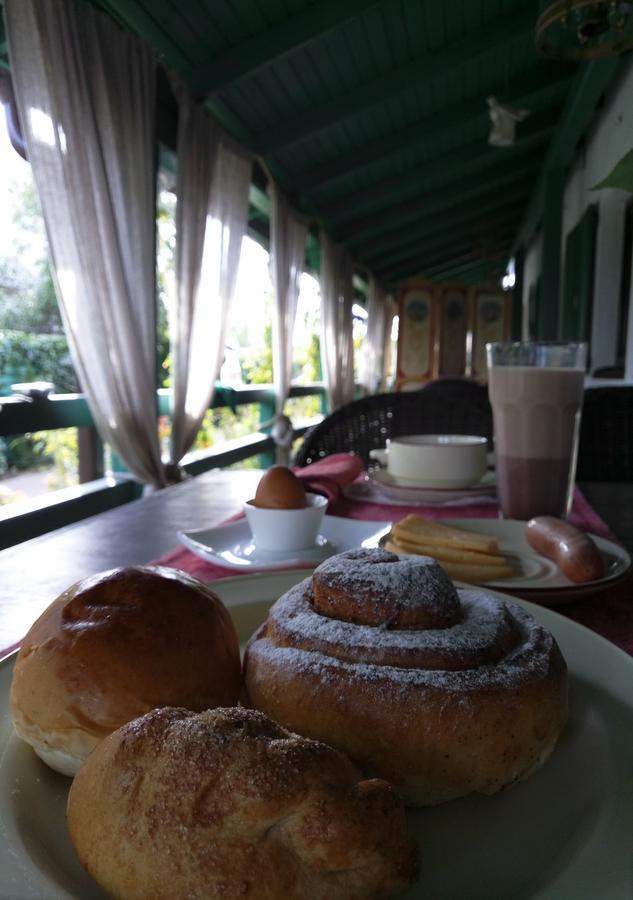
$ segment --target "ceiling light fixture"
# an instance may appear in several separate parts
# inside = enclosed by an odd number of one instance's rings
[[[536,47],[546,56],[559,59],[576,60],[595,59],[619,54],[633,47],[633,2],[621,0],[541,0],[541,13],[537,21],[535,35]]]

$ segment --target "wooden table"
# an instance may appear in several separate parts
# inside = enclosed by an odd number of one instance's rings
[[[7,549],[0,551],[0,659],[6,649],[20,640],[38,615],[68,586],[83,577],[118,566],[145,563],[153,560],[178,544],[177,531],[215,526],[240,510],[242,502],[252,497],[262,473],[257,470],[213,470],[174,486]]]
[[[607,482],[586,482],[580,486],[587,500],[608,525],[621,543],[633,555],[633,483]]]
[[[68,586],[83,577],[118,566],[147,563],[178,545],[177,531],[216,526],[239,510],[242,502],[252,497],[262,473],[258,470],[214,470],[190,479],[180,484],[7,549],[0,552],[0,655],[21,639],[37,616]],[[595,485],[587,493],[588,498],[618,536],[633,551],[633,534],[629,528],[633,503],[633,486]],[[632,584],[619,585],[618,592],[629,598],[633,592]],[[631,498],[632,504],[617,502],[622,497]]]

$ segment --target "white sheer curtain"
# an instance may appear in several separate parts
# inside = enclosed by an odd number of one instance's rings
[[[99,432],[137,478],[158,488],[165,484],[158,437],[155,379],[155,154],[154,131],[155,66],[150,49],[83,3],[5,0],[5,14],[14,87],[23,130],[46,225],[60,306],[75,368]]]
[[[273,434],[277,444],[277,463],[287,464],[292,437],[292,423],[283,413],[291,382],[293,334],[300,286],[300,279],[305,265],[305,251],[308,225],[292,208],[285,197],[275,184],[271,182],[272,200],[271,237],[271,266],[275,300],[273,314],[272,344],[273,358],[273,373],[276,408],[276,421]]]
[[[174,84],[179,106],[176,238],[176,303],[170,311],[170,331],[173,381],[171,462],[176,465],[192,445],[212,397],[214,384],[222,364],[227,320],[235,285],[243,237],[246,231],[252,158],[235,145],[212,119],[190,96],[183,86]]]
[[[387,297],[382,285],[370,274],[368,288],[367,315],[367,331],[362,348],[360,380],[364,393],[371,394],[379,392],[383,389],[384,357],[387,311]]]
[[[321,267],[322,329],[321,343],[325,380],[330,410],[333,410],[354,399],[353,320],[352,314],[353,296],[353,287],[352,283],[353,267],[348,251],[340,245],[334,244],[327,235],[322,235],[321,246]]]

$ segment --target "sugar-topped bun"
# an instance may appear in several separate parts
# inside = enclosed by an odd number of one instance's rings
[[[456,589],[436,562],[426,557],[401,557],[387,551],[357,549],[330,558],[275,603],[266,622],[250,640],[244,659],[245,700],[288,728],[337,747],[359,763],[365,771],[389,779],[412,805],[440,803],[472,792],[493,793],[529,775],[543,763],[555,745],[566,718],[567,698],[566,665],[552,636],[522,606],[479,590]]]
[[[244,897],[260,900],[362,900],[391,897],[408,887],[417,875],[417,846],[406,833],[404,808],[390,785],[380,780],[365,781],[345,756],[325,745],[293,735],[256,711],[233,707],[195,714],[181,709],[158,709],[116,731],[97,746],[75,778],[68,799],[68,822],[71,839],[82,863],[106,892],[122,900],[174,900],[178,898],[209,900]]]
[[[16,659],[11,690],[11,711],[17,734],[31,745],[42,759],[62,774],[73,775],[88,753],[101,739],[121,725],[159,706],[176,705],[196,710],[236,703],[240,693],[240,662],[238,638],[230,615],[218,597],[202,582],[176,570],[159,567],[128,567],[105,572],[74,584],[46,609],[27,634]]]

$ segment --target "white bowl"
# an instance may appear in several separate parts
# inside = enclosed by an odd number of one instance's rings
[[[328,502],[326,497],[312,493],[306,493],[306,507],[297,509],[271,509],[254,506],[252,499],[244,504],[244,509],[256,547],[261,550],[270,551],[300,550],[312,547],[316,542]]]
[[[382,461],[386,460],[388,473],[395,479],[400,479],[427,487],[444,488],[465,488],[476,484],[485,474],[487,466],[487,442],[485,437],[470,435],[425,435],[405,436],[389,439],[387,450],[382,453]],[[380,459],[378,452],[371,454]]]

